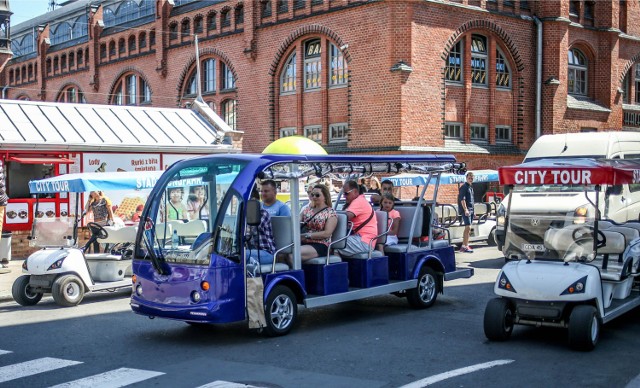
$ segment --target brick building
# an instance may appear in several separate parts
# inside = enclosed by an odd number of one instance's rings
[[[413,1],[299,0],[266,1],[120,0],[78,0],[11,28],[13,56],[0,74],[3,98],[172,107],[188,105],[196,95],[198,82],[206,102],[234,128],[245,131],[243,149],[248,152],[259,152],[275,138],[295,133],[316,139],[332,153],[361,152],[394,153],[412,152],[451,153],[475,168],[491,168],[519,161],[536,137],[542,134],[601,130],[640,129],[640,23],[640,4],[636,1],[417,0]],[[200,80],[196,80],[195,34],[199,40]]]

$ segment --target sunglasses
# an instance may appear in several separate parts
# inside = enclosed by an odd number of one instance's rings
[[[347,195],[354,191],[356,189],[352,189],[348,191],[343,192],[346,194],[344,195]]]
[[[321,196],[321,194],[319,193],[310,193],[310,196],[316,198],[320,198]]]

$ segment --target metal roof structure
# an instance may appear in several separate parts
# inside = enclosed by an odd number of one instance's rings
[[[220,153],[239,152],[239,149],[233,148],[231,136],[242,133],[232,129],[204,103],[194,102],[191,108],[166,108],[39,102],[15,100],[0,100],[0,149],[11,150],[45,150],[94,151],[130,151],[188,153]]]

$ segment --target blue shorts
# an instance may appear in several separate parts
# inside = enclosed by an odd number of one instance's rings
[[[462,222],[465,226],[470,225],[471,225],[474,215],[474,213],[470,211],[469,216],[467,216],[463,214],[462,217]]]

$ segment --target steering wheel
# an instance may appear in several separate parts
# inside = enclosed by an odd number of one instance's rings
[[[591,226],[585,225],[575,229],[572,233],[572,239],[576,242],[586,238],[593,238],[593,234],[594,228]],[[598,230],[596,240],[596,248],[600,248],[606,245],[606,237],[604,233],[600,230]]]
[[[98,238],[101,239],[105,239],[108,237],[108,233],[106,229],[101,225],[97,223],[93,222],[88,222],[87,226],[91,231],[92,235],[94,235]]]

